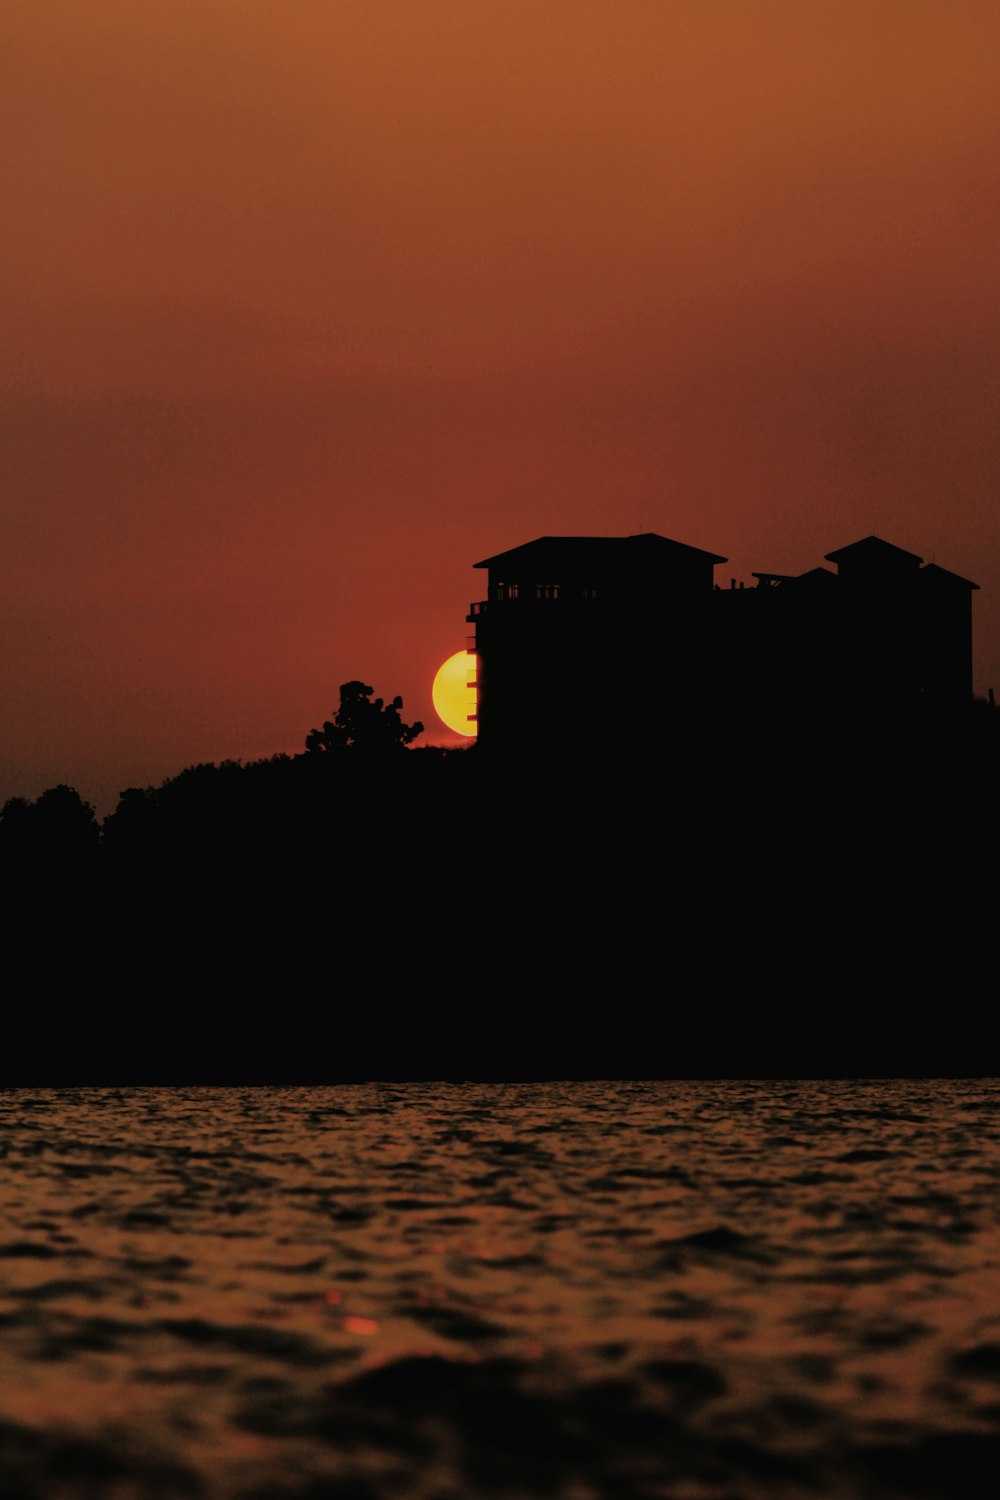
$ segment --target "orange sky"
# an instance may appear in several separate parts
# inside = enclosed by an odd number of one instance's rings
[[[107,808],[121,786],[153,782],[193,761],[293,750],[335,705],[340,682],[360,676],[431,726],[430,682],[437,664],[464,643],[466,606],[482,589],[472,561],[540,534],[654,530],[731,557],[724,574],[803,569],[871,530],[976,580],[977,690],[1000,686],[1000,425],[997,420],[1000,10],[992,0],[148,0],[12,0],[3,13],[4,231],[0,253],[3,551],[0,798],[67,780]]]

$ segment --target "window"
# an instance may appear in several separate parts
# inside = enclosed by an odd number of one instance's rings
[[[553,600],[559,598],[559,585],[550,583],[536,584],[536,599]]]

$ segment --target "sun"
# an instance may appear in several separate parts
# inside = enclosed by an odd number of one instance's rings
[[[456,733],[465,737],[475,737],[477,730],[476,722],[468,716],[475,714],[477,703],[475,683],[477,659],[474,653],[459,651],[450,656],[439,668],[433,682],[432,697],[435,710],[443,722]]]

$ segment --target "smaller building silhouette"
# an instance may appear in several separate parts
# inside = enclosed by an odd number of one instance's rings
[[[716,585],[713,572],[725,557],[651,533],[625,537],[542,537],[474,564],[488,572],[487,598],[471,605],[469,649],[476,651],[479,743],[509,750],[572,745],[585,738],[589,746],[653,743],[693,729],[817,719],[830,725],[949,718],[969,705],[972,694],[972,582],[873,535],[827,554],[822,565],[797,576],[759,571],[751,588]]]

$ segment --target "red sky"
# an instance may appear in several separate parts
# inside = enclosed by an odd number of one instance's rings
[[[0,798],[68,780],[107,809],[122,786],[154,782],[194,761],[294,750],[336,704],[340,682],[360,676],[430,725],[433,670],[465,641],[467,604],[482,588],[471,562],[540,534],[656,531],[731,557],[720,575],[799,570],[872,531],[976,580],[977,691],[1000,686],[1000,559],[997,248],[1000,211],[999,8],[991,0],[154,0],[12,0],[3,11],[4,229],[0,254],[3,555]]]

